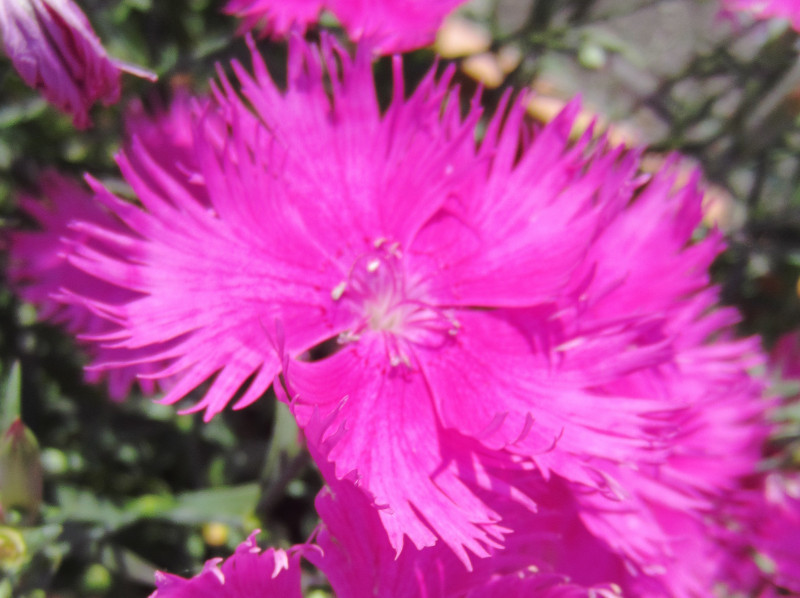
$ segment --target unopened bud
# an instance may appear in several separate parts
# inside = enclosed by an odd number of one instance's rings
[[[4,510],[17,509],[25,511],[30,515],[36,514],[42,501],[42,468],[38,444],[34,435],[18,418],[11,425],[0,439],[0,504]]]

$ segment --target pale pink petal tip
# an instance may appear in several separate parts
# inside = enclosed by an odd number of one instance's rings
[[[233,555],[226,559],[213,559],[207,562],[202,572],[189,579],[162,572],[156,574],[156,590],[149,598],[257,598],[274,596],[284,598],[302,598],[299,560],[301,550],[296,548],[288,551],[271,548],[261,551],[255,541],[256,531],[238,547]]]
[[[6,53],[25,82],[42,93],[47,100],[64,112],[71,115],[76,127],[83,128],[90,126],[89,110],[96,101],[108,105],[118,101],[120,96],[120,72],[123,71],[155,81],[156,75],[150,71],[109,58],[85,15],[72,0],[0,0],[0,33]]]

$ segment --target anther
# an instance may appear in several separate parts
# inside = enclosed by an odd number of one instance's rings
[[[459,321],[454,319],[450,319],[449,321],[452,327],[448,330],[448,334],[452,336],[456,336],[458,333],[461,327],[461,325]]]
[[[333,288],[331,292],[331,296],[334,301],[338,301],[341,298],[345,291],[347,286],[347,281],[342,281]]]
[[[360,335],[351,331],[344,331],[337,336],[337,343],[342,345],[359,340]]]
[[[390,365],[393,367],[398,367],[401,363],[410,368],[411,364],[409,357],[404,353],[402,354],[392,354],[390,358]]]

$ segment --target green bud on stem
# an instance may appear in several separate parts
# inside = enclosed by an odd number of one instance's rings
[[[24,511],[31,517],[37,514],[42,501],[42,468],[38,443],[34,435],[18,418],[10,426],[0,439],[0,505],[4,510],[17,509]]]

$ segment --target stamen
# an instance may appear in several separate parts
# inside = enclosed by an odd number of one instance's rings
[[[390,357],[390,365],[393,367],[397,367],[401,364],[405,365],[406,367],[411,368],[411,363],[409,357],[404,353],[392,353]]]
[[[331,296],[334,301],[338,301],[344,293],[347,287],[347,281],[342,281],[331,290]]]
[[[381,237],[372,243],[377,248],[358,257],[351,267],[346,280],[336,285],[330,293],[334,301],[341,301],[341,307],[356,315],[358,323],[349,330],[342,332],[336,339],[341,345],[357,341],[365,334],[378,333],[386,340],[387,362],[393,367],[404,366],[413,367],[413,345],[435,346],[447,341],[460,332],[461,324],[454,319],[451,309],[443,309],[427,301],[419,292],[419,288],[409,288],[406,283],[399,243]]]
[[[347,330],[337,335],[337,343],[344,345],[345,344],[359,340],[361,335],[356,332]]]

